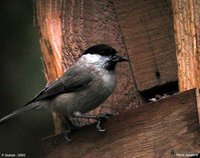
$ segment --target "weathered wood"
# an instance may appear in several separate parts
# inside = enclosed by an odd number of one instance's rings
[[[61,21],[59,17],[60,17],[61,12],[60,8],[61,6],[61,2],[59,1],[54,1],[54,3],[53,3],[49,1],[45,1],[35,0],[35,12],[36,14],[35,19],[36,25],[39,29],[40,33],[40,44],[42,52],[43,60],[44,60],[45,72],[46,78],[48,82],[50,82],[54,80],[58,77],[62,75],[64,70],[62,69],[64,68],[61,61],[63,57],[62,50]]]
[[[45,158],[53,158],[55,157],[64,158],[68,157],[73,158],[86,158],[93,157],[97,158],[101,157],[105,158],[118,157],[122,158],[145,157],[151,158],[160,157],[173,157],[179,154],[193,154],[200,153],[200,129],[198,117],[200,114],[197,109],[200,105],[199,90],[193,89],[161,100],[153,103],[150,103],[136,109],[130,109],[105,123],[105,127],[107,128],[107,132],[102,134],[97,133],[94,126],[87,127],[73,134],[72,135],[73,142],[68,144],[60,134],[55,141],[55,137],[47,138],[43,143],[45,150]]]
[[[63,74],[78,58],[85,49],[95,44],[103,43],[113,46],[119,53],[127,56],[128,55],[123,41],[116,14],[114,8],[113,3],[108,0],[89,0],[85,1],[81,0],[35,0],[35,17],[36,25],[39,29],[40,33],[40,42],[45,69],[45,74],[48,82],[51,82]],[[139,106],[140,98],[135,85],[132,70],[129,64],[125,63],[118,67],[118,85],[112,97],[99,109],[93,111],[93,113],[97,113],[100,111],[109,111],[117,113],[132,106],[133,107]],[[60,133],[63,129],[60,120],[55,113],[53,114],[54,118],[56,133]]]
[[[178,64],[178,69],[179,87],[180,91],[184,91],[193,88],[197,87],[200,88],[200,0],[172,0],[173,9],[174,21],[174,25],[176,44],[176,52]]]
[[[173,20],[171,4],[171,0],[128,0],[124,1],[120,0],[113,0],[119,22],[124,39],[132,65],[138,89],[141,91],[165,84],[169,82],[177,80],[177,67],[175,51],[175,45],[173,31]]]
[[[61,10],[61,1],[41,0],[34,0],[35,14],[35,23],[39,30],[40,36],[40,47],[41,47],[44,66],[44,72],[47,82],[49,83],[53,81],[59,77],[64,73],[63,59],[62,44],[63,46],[62,40],[61,19],[60,20]],[[52,113],[53,118],[55,127],[55,132],[58,133],[62,132],[64,130],[60,119],[56,113]]]

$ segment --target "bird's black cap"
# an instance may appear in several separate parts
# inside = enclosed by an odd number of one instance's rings
[[[90,54],[98,54],[104,56],[114,56],[117,52],[115,49],[108,45],[104,44],[97,44],[99,45],[95,45],[85,50],[83,54],[81,55]]]

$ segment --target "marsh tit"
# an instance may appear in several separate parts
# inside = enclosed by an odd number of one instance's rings
[[[100,125],[100,122],[102,118],[110,117],[108,113],[100,114],[96,116],[94,115],[88,115],[84,114],[95,108],[101,104],[111,95],[113,91],[116,86],[116,73],[115,69],[118,62],[128,61],[128,59],[117,54],[117,51],[113,48],[107,45],[103,44],[99,44],[91,47],[84,51],[84,52],[75,64],[66,71],[63,76],[59,78],[55,81],[48,85],[41,91],[30,101],[22,107],[8,115],[0,119],[0,124],[7,120],[14,117],[21,113],[34,109],[46,108],[51,110],[64,116],[70,121],[76,118],[82,118],[93,119],[97,120],[97,127],[99,131],[103,130]]]

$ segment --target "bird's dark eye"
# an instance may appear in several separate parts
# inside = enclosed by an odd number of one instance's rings
[[[118,60],[118,56],[115,55],[111,57],[112,62],[113,61],[117,61]]]

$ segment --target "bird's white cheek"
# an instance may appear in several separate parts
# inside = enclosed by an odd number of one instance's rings
[[[84,55],[85,62],[86,61],[89,63],[94,63],[99,61],[100,60],[100,56],[99,55],[91,54],[88,54]]]

